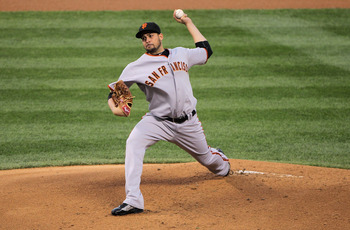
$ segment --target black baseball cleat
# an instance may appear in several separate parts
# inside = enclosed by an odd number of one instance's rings
[[[112,215],[119,216],[130,214],[140,213],[143,212],[143,209],[139,209],[125,203],[123,203],[118,207],[113,209],[111,212]]]

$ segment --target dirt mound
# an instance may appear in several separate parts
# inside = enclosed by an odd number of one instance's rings
[[[145,164],[141,187],[145,200],[145,212],[141,214],[118,217],[110,215],[110,211],[121,203],[125,197],[124,184],[124,165],[59,167],[0,171],[0,223],[1,229],[166,229],[171,228],[186,229],[350,229],[350,171],[346,170],[306,166],[239,160],[229,160],[237,173],[226,178],[215,176],[198,163],[172,164]]]

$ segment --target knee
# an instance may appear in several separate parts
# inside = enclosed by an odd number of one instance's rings
[[[127,152],[133,152],[137,153],[139,152],[143,152],[147,149],[150,144],[148,140],[138,135],[135,135],[135,133],[131,135],[130,135],[126,141],[126,148]]]
[[[127,153],[129,153],[137,151],[138,148],[141,148],[141,145],[137,143],[141,141],[136,140],[138,139],[130,136],[126,141],[126,149]]]
[[[136,138],[135,138],[131,136],[129,136],[126,141],[126,146],[130,145],[134,145],[132,144],[136,142]]]
[[[126,141],[126,146],[135,146],[140,145],[142,138],[142,133],[136,128],[135,127],[128,137]]]

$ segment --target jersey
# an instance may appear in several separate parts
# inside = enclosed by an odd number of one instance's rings
[[[130,88],[135,82],[146,96],[146,99],[149,103],[149,114],[153,116],[161,118],[168,117],[175,118],[183,116],[192,112],[196,108],[197,100],[193,94],[192,87],[190,82],[189,73],[190,68],[195,65],[201,65],[207,63],[208,55],[206,48],[196,48],[190,49],[188,48],[178,47],[173,49],[169,49],[169,55],[151,55],[147,53],[143,54],[138,60],[127,65],[121,74],[118,80],[123,80],[126,85]],[[113,90],[115,82],[109,84],[109,88]]]

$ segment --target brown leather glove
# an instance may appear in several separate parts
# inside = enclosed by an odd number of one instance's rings
[[[129,89],[126,85],[122,80],[120,80],[115,84],[114,89],[114,91],[112,91],[112,98],[116,105],[118,107],[122,110],[126,118],[127,117],[130,115],[132,104],[133,106],[133,101],[134,95],[133,97]]]

